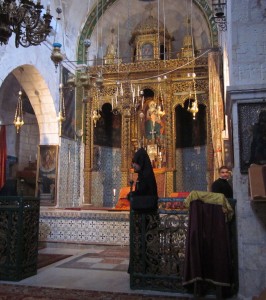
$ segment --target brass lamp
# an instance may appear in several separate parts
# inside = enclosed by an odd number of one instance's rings
[[[18,94],[18,100],[15,115],[14,122],[13,122],[16,128],[17,133],[19,132],[20,128],[24,125],[22,105],[22,91],[20,90]]]
[[[193,77],[193,86],[194,100],[191,104],[191,106],[188,106],[188,111],[192,113],[193,117],[193,121],[194,120],[196,119],[196,115],[198,112],[199,111],[197,98],[196,85],[195,79],[196,75],[194,72],[193,75],[194,73]],[[191,94],[190,92],[190,96],[191,98]]]
[[[50,59],[54,62],[56,69],[61,62],[62,62],[63,58],[63,56],[61,52],[61,46],[62,46],[61,44],[56,42],[57,43],[53,43],[53,48],[50,58],[52,58]]]

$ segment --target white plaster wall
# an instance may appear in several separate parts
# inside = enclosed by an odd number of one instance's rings
[[[51,6],[52,15],[56,17],[57,15],[55,11],[58,6],[62,9],[61,19],[58,23],[58,31],[56,35],[56,40],[62,44],[62,52],[66,54],[66,59],[72,62],[68,64],[69,68],[73,70],[73,63],[75,66],[77,55],[77,44],[80,32],[84,25],[90,10],[95,4],[97,0],[81,0],[77,1],[69,0],[55,0],[57,1],[52,1]]]
[[[18,170],[22,170],[26,167],[28,167],[29,162],[35,162],[37,159],[37,146],[39,143],[39,129],[36,123],[36,118],[34,115],[28,114],[26,113],[24,116],[24,120],[25,124],[20,130],[19,137],[19,141],[20,141],[18,157],[19,157],[19,161]],[[35,126],[32,124],[36,124]]]

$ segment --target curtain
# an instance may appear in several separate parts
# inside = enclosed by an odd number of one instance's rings
[[[6,165],[7,158],[6,139],[6,127],[4,126],[0,126],[0,189],[4,186],[6,178]]]
[[[224,117],[224,104],[222,94],[222,88],[220,80],[220,52],[211,52],[208,54],[209,74],[209,96],[211,129],[212,141],[214,153],[214,175],[218,175],[218,169],[224,164],[223,151],[223,147],[222,132],[224,129],[225,124]]]

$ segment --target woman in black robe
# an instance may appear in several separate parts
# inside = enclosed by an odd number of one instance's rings
[[[158,250],[159,239],[158,238],[159,215],[157,210],[158,206],[158,199],[157,186],[155,177],[150,159],[145,149],[141,146],[136,152],[132,160],[132,166],[138,175],[134,191],[130,193],[129,198],[131,202],[131,207],[132,211],[131,216],[130,226],[134,226],[130,230],[131,235],[130,238],[130,261],[128,271],[131,275],[135,272],[139,272],[140,268],[142,273],[155,273],[159,265]],[[142,248],[141,252],[137,251]],[[145,261],[145,265],[141,264]]]
[[[136,191],[132,192],[132,196],[158,196],[157,190],[157,186],[151,162],[146,150],[142,147],[137,150],[132,160],[132,165],[134,169],[135,172],[138,173],[138,177],[136,183],[135,190]]]

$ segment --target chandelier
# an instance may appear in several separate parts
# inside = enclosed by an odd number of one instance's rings
[[[41,17],[41,14],[44,7],[41,3],[41,0],[37,0],[36,3],[30,0],[22,0],[18,1],[14,0],[0,0],[0,45],[4,45],[8,44],[9,39],[14,32],[15,36],[15,45],[18,49],[19,45],[25,47],[41,45],[40,44],[47,39],[46,38],[51,31],[52,27],[50,25],[52,18],[50,14],[50,5],[47,5],[46,13]]]
[[[141,106],[141,108],[143,108],[144,98],[144,94],[142,90],[140,90],[140,87],[128,81],[122,82],[117,81],[116,84],[116,89],[113,97],[112,98],[112,110],[113,114],[124,113],[125,116],[130,117],[132,113],[136,112],[137,108]]]

